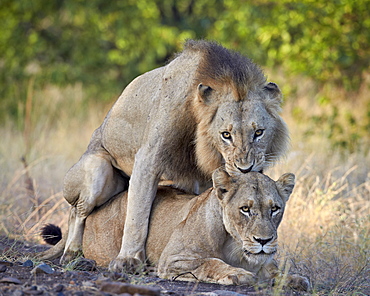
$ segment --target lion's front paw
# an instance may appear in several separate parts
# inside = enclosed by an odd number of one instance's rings
[[[117,258],[111,261],[109,265],[109,271],[114,272],[135,274],[144,271],[144,267],[145,267],[144,263],[140,260],[136,258],[132,257],[128,257],[122,258],[117,257]]]
[[[287,280],[286,285],[290,288],[295,290],[304,291],[308,291],[310,288],[310,284],[309,280],[305,277],[298,275],[295,274],[287,276]]]
[[[223,277],[218,280],[218,283],[225,285],[254,285],[256,282],[256,278],[254,274],[243,269],[239,269],[234,272],[230,273]]]

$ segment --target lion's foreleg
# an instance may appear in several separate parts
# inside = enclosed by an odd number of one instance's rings
[[[133,172],[131,176],[128,192],[127,209],[127,213],[121,247],[120,251],[116,259],[112,261],[109,267],[111,271],[120,271],[124,270],[130,272],[135,272],[145,261],[145,244],[147,236],[149,224],[149,218],[153,201],[155,197],[159,180],[159,176],[157,172],[158,168],[155,164],[155,159],[150,158],[151,153],[141,148],[135,157],[135,162]]]
[[[71,207],[68,228],[68,233],[63,254],[60,260],[60,264],[65,264],[69,262],[82,253],[82,245],[83,227],[81,228],[81,219],[77,222],[77,207]],[[82,226],[84,226],[84,219],[82,222]]]

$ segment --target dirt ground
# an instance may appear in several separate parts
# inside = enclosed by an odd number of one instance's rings
[[[111,273],[105,268],[96,267],[93,271],[82,271],[62,268],[58,263],[58,259],[52,262],[46,262],[49,267],[53,267],[51,273],[40,272],[36,266],[42,263],[28,260],[26,254],[43,251],[48,246],[42,245],[38,245],[23,241],[17,241],[4,236],[0,236],[0,295],[13,295],[17,296],[30,295],[51,295],[64,296],[73,295],[77,296],[90,295],[102,295],[106,296],[111,295],[189,295],[229,296],[246,295],[272,295],[273,291],[270,287],[264,289],[260,289],[242,286],[228,286],[206,283],[187,282],[176,280],[164,280],[152,275],[138,275],[130,276],[123,274]],[[300,295],[299,293],[292,291],[286,291],[284,295]]]

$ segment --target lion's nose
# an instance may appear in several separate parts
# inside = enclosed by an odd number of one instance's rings
[[[243,173],[248,173],[252,170],[253,166],[253,163],[250,167],[245,169],[246,168],[242,168],[238,166],[236,167]]]
[[[267,238],[261,238],[253,237],[255,241],[256,241],[262,245],[263,246],[269,242],[273,239],[273,237]]]

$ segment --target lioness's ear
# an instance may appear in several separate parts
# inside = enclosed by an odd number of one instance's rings
[[[198,98],[199,100],[204,102],[205,103],[209,103],[210,95],[212,91],[212,88],[208,86],[204,85],[201,82],[198,86]]]
[[[277,188],[280,194],[284,199],[287,202],[293,190],[295,183],[295,175],[291,173],[286,173],[280,177],[276,183]]]
[[[217,197],[222,200],[224,194],[228,192],[230,188],[231,177],[230,176],[225,170],[223,167],[219,167],[219,168],[215,170],[212,176],[213,183],[213,187],[216,191]]]

